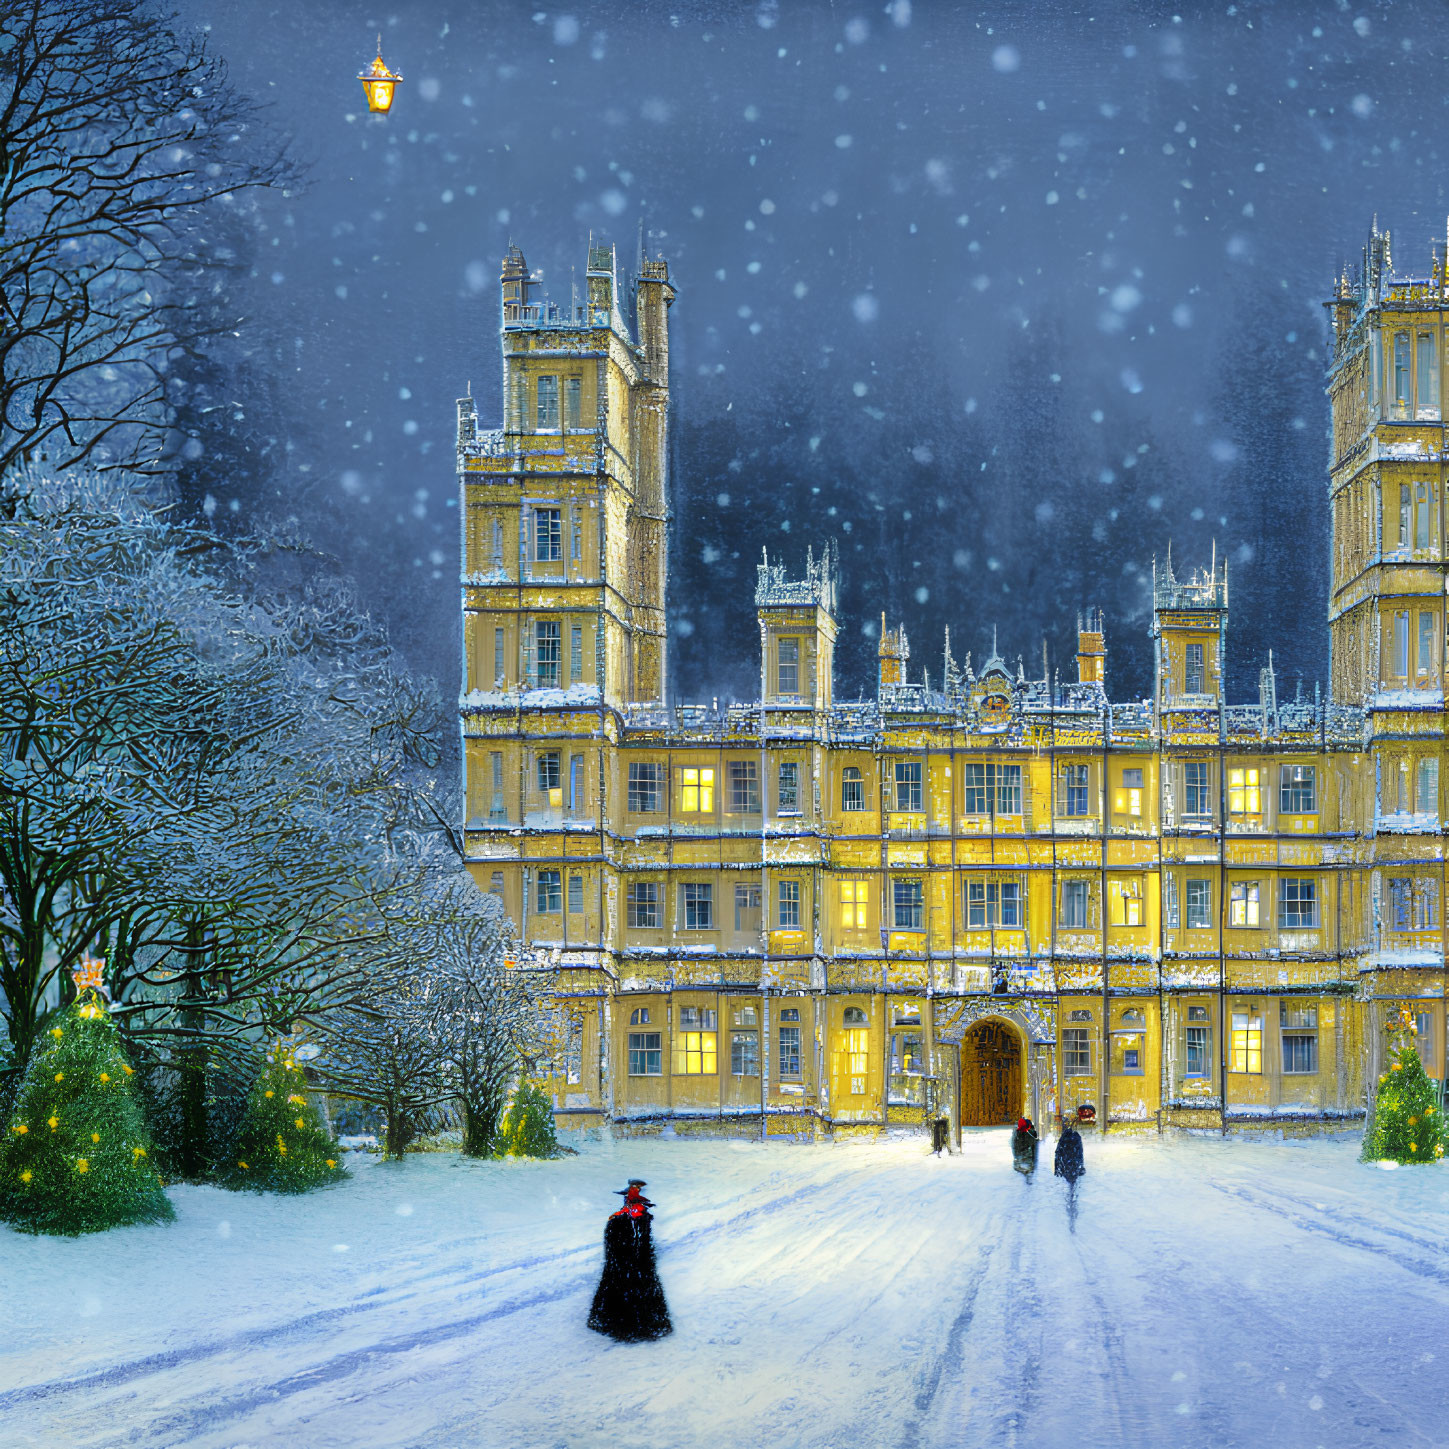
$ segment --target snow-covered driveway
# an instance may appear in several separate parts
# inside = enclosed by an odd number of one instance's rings
[[[1005,1133],[980,1133],[953,1159],[931,1159],[919,1140],[833,1146],[672,1141],[598,1144],[557,1163],[474,1163],[441,1154],[360,1167],[350,1184],[295,1201],[177,1187],[178,1222],[73,1241],[25,1238],[0,1227],[0,1443],[9,1446],[222,1446],[590,1448],[594,1446],[920,1446],[1327,1446],[1449,1444],[1448,1167],[1381,1172],[1356,1163],[1353,1143],[1089,1142],[1074,1226],[1044,1142],[1042,1171],[1029,1183],[1011,1172]],[[676,1334],[659,1344],[616,1346],[583,1327],[613,1192],[630,1174],[646,1178]]]

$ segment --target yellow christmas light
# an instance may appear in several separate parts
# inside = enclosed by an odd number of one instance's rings
[[[60,1040],[63,1036],[63,1028],[57,1027],[52,1029],[51,1034],[56,1040]]]
[[[123,1070],[128,1076],[133,1074],[133,1069],[127,1064],[123,1064]]]
[[[100,1140],[100,1135],[97,1133],[91,1133],[91,1139],[94,1144],[98,1144]]]
[[[57,1072],[54,1076],[54,1081],[58,1083],[64,1080],[64,1072]]]
[[[296,1128],[301,1129],[304,1127],[304,1120],[300,1117],[295,1119],[295,1124]]]
[[[20,1173],[20,1180],[24,1183],[28,1184],[32,1179],[33,1174],[28,1168]]]
[[[22,1123],[14,1126],[12,1130],[18,1134],[23,1135],[28,1134],[28,1125]]]
[[[84,1158],[77,1159],[76,1168],[77,1172],[82,1174],[88,1172],[88,1160]]]
[[[133,1158],[138,1160],[146,1156],[145,1149],[136,1146],[133,1150]]]
[[[249,1170],[247,1163],[239,1160],[238,1165],[241,1169],[245,1170]]]
[[[265,1097],[269,1099],[273,1097],[275,1093],[269,1089],[264,1092]]]
[[[103,1083],[109,1083],[111,1079],[109,1074],[102,1072],[99,1079]]]
[[[327,1159],[326,1164],[329,1169],[335,1168],[336,1164],[335,1160],[331,1159]]]
[[[48,1124],[52,1131],[56,1130],[58,1127],[58,1117],[53,1116],[48,1119]]]

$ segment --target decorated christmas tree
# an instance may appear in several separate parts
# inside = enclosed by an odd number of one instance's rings
[[[152,1150],[131,1067],[124,1055],[107,1005],[96,990],[85,990],[39,1039],[29,1061],[13,1113],[0,1143],[0,1215],[23,1231],[74,1235],[131,1223],[170,1220],[175,1215],[152,1160]]]
[[[1443,1157],[1448,1137],[1437,1084],[1428,1076],[1412,1041],[1415,1029],[1406,1008],[1400,1008],[1390,1013],[1388,1024],[1395,1035],[1390,1068],[1380,1076],[1375,1110],[1365,1142],[1364,1157],[1371,1160],[1389,1160],[1401,1163],[1427,1163]]]
[[[236,1189],[298,1193],[344,1179],[349,1175],[341,1165],[338,1146],[321,1124],[320,1114],[308,1099],[305,1076],[286,1041],[277,1041],[268,1051],[265,1066],[250,1094],[228,1167],[220,1174],[223,1185]]]
[[[505,1117],[501,1134],[501,1144],[505,1153],[510,1156],[547,1158],[559,1155],[552,1106],[547,1096],[532,1081],[524,1080],[517,1089]]]

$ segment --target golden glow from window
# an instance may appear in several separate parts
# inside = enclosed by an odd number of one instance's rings
[[[677,1031],[674,1036],[673,1070],[676,1075],[712,1075],[717,1073],[717,1031]]]
[[[680,770],[681,800],[680,808],[683,813],[712,813],[714,808],[713,801],[715,772],[713,768],[686,767]]]
[[[1261,772],[1258,768],[1244,768],[1229,769],[1229,813],[1236,815],[1261,815]]]
[[[843,930],[866,930],[869,898],[869,882],[844,880],[839,883],[841,915],[841,926]]]
[[[1239,1073],[1262,1074],[1262,1016],[1235,1012],[1232,1016],[1231,1049],[1231,1071]]]

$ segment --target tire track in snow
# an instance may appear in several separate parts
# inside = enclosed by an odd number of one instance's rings
[[[1416,1258],[1364,1236],[1356,1236],[1331,1222],[1326,1223],[1311,1216],[1304,1210],[1288,1210],[1283,1204],[1294,1200],[1278,1193],[1270,1195],[1242,1186],[1232,1186],[1207,1178],[1208,1184],[1222,1194],[1267,1211],[1303,1230],[1389,1261],[1416,1277],[1449,1286],[1449,1267],[1442,1267],[1423,1257]],[[1405,1240],[1425,1254],[1442,1254],[1445,1242],[1430,1243],[1404,1231],[1380,1227],[1364,1219],[1355,1218],[1359,1228]]]
[[[0,1412],[91,1390],[113,1389],[225,1354],[285,1341],[360,1315],[398,1307],[421,1295],[411,1291],[385,1297],[371,1289],[369,1294],[334,1308],[319,1310],[277,1324],[147,1356],[69,1379],[51,1380],[0,1393]],[[459,1269],[455,1272],[429,1275],[444,1288],[450,1283],[467,1290],[482,1281],[599,1253],[598,1242],[535,1255],[482,1269]],[[691,1230],[665,1244],[669,1247],[702,1242],[753,1218],[769,1216],[826,1189],[828,1182],[809,1184],[712,1224]],[[479,1324],[535,1304],[531,1298],[497,1311],[475,1316]],[[570,1291],[592,1280],[592,1272],[572,1281]],[[557,1292],[536,1300],[543,1303],[564,1295]],[[464,1296],[478,1296],[475,1289]]]

